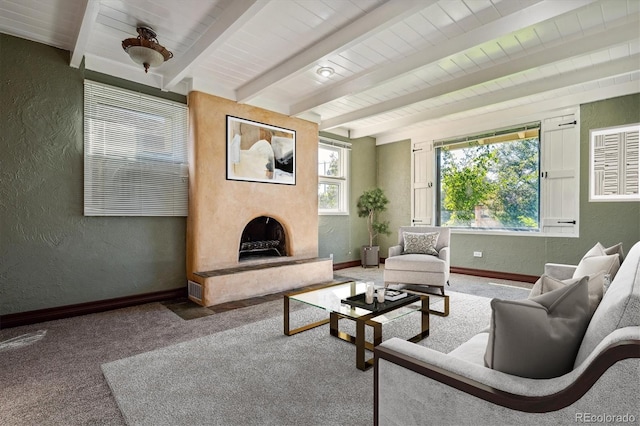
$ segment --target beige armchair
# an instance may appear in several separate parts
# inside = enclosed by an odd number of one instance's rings
[[[431,287],[438,287],[444,296],[444,284],[448,284],[450,272],[450,252],[449,248],[450,234],[450,228],[424,226],[408,227],[400,227],[398,234],[398,245],[390,247],[384,268],[384,283],[386,287],[392,284],[411,285]],[[429,254],[416,253],[415,247],[409,247],[409,251],[414,251],[406,254],[405,245],[405,233],[413,233],[424,234],[438,232],[438,237],[434,247],[437,253]]]

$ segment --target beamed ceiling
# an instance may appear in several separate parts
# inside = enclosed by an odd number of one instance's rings
[[[353,138],[373,136],[381,143],[438,134],[438,129],[456,127],[457,123],[492,123],[508,110],[511,116],[526,116],[534,111],[560,108],[640,91],[640,0],[171,0],[1,0],[0,5],[0,32],[68,50],[70,67],[80,67],[83,57],[87,69],[178,93],[197,90],[293,116],[318,122],[321,130]],[[145,74],[141,66],[135,65],[121,47],[121,40],[135,36],[138,24],[150,25],[157,33],[158,41],[175,54],[173,59]],[[319,67],[332,67],[336,73],[324,78],[316,72]]]

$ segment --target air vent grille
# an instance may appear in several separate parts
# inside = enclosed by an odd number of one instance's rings
[[[188,295],[191,297],[200,301],[202,301],[202,285],[199,284],[190,280],[188,282]]]

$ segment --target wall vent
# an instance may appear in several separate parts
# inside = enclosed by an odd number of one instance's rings
[[[199,284],[190,280],[188,282],[188,295],[193,298],[197,300],[202,301],[202,285]]]

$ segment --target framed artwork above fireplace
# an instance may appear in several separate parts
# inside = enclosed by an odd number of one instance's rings
[[[286,129],[233,116],[227,115],[226,131],[227,135],[227,169],[226,176],[227,180],[249,181],[291,185],[296,185],[296,165],[295,161],[296,139],[296,134],[294,130]]]

